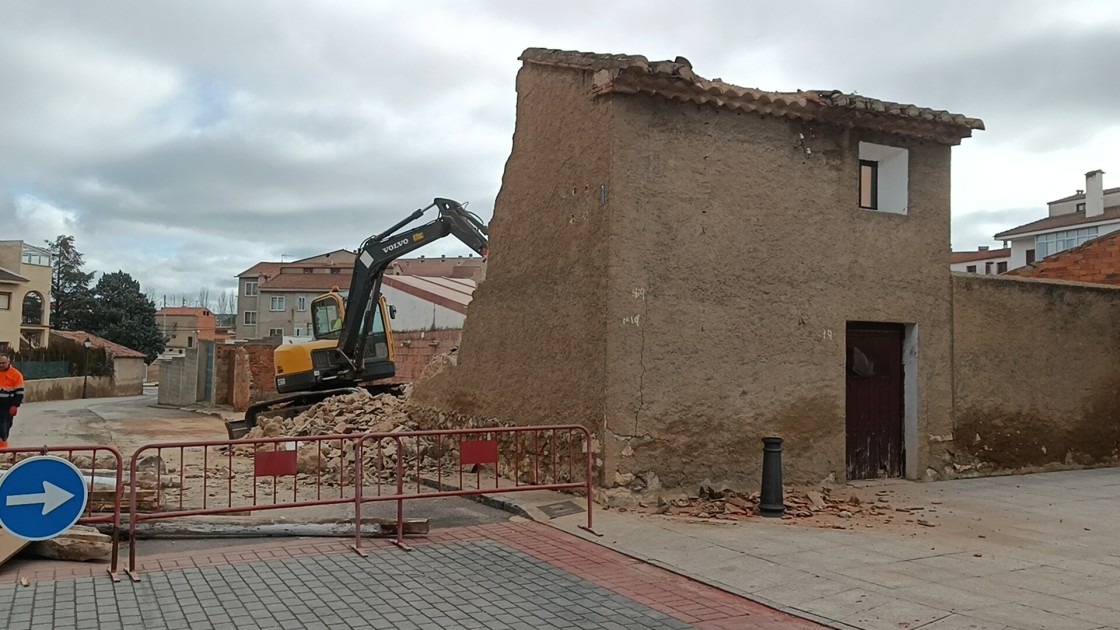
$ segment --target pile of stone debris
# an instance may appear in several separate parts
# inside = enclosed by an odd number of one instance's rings
[[[872,518],[889,523],[897,516],[911,516],[914,511],[922,508],[891,508],[888,490],[877,491],[874,499],[862,500],[854,493],[842,498],[826,487],[819,490],[801,490],[786,488],[783,494],[783,501],[786,507],[784,518],[790,520],[821,521],[808,524],[840,529],[850,528],[849,519]],[[733,490],[702,487],[697,495],[662,501],[654,508],[644,510],[662,514],[703,519],[739,521],[757,516],[759,512],[760,492],[742,493]],[[905,519],[923,526],[934,526],[930,522],[923,519]]]
[[[294,437],[318,435],[337,435],[353,433],[387,432],[410,427],[409,418],[404,406],[406,400],[389,394],[372,395],[364,390],[327,399],[292,417],[276,416],[258,418],[257,424],[245,437],[250,440],[265,437]]]

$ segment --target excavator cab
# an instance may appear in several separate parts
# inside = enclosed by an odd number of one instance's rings
[[[279,346],[274,352],[275,372],[275,384],[278,393],[285,393],[322,390],[350,386],[351,382],[339,383],[334,375],[344,372],[346,358],[336,350],[346,312],[345,300],[339,292],[333,291],[314,298],[310,306],[312,322],[311,331],[315,341]],[[395,374],[394,354],[391,327],[388,319],[393,309],[387,306],[384,295],[372,303],[372,312],[366,312],[366,323],[360,376],[353,380],[364,382],[392,378]]]

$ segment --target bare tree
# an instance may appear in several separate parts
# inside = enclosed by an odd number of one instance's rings
[[[217,301],[217,314],[226,314],[228,306],[228,300],[229,298],[226,292],[222,292],[218,294]]]
[[[210,293],[208,288],[204,287],[199,289],[198,298],[198,305],[203,308],[209,309],[210,299]]]

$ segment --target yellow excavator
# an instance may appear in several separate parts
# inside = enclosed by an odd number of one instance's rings
[[[329,397],[365,390],[377,393],[391,390],[392,386],[384,381],[395,376],[394,351],[390,321],[395,315],[395,309],[387,305],[381,289],[383,275],[392,261],[445,236],[453,235],[485,259],[488,253],[488,228],[480,219],[453,199],[437,198],[429,206],[417,210],[387,230],[366,239],[358,249],[348,292],[344,295],[335,289],[311,301],[312,342],[280,345],[274,350],[275,384],[279,397],[250,405],[243,419],[226,422],[229,439],[240,439],[254,426],[260,415],[294,415]],[[415,228],[405,228],[433,208],[438,209],[438,218]]]

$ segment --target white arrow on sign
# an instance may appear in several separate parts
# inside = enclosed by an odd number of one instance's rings
[[[27,505],[42,504],[42,515],[45,516],[76,496],[74,494],[51,483],[43,480],[43,492],[30,494],[8,496],[6,503],[8,507]]]

